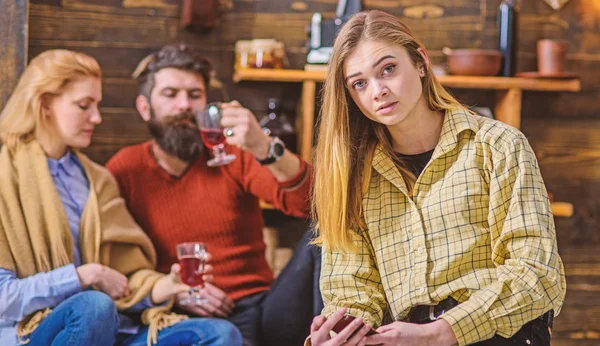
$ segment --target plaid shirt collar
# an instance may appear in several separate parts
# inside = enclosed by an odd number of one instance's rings
[[[462,132],[469,130],[475,133],[480,129],[480,125],[473,115],[461,108],[446,111],[439,140],[432,156],[432,160],[436,159],[456,147],[459,141],[459,137]],[[378,145],[375,150],[372,166],[380,174],[385,177],[394,185],[404,193],[408,195],[408,190],[401,174],[397,169],[392,169],[395,165],[390,157],[386,155],[382,146]]]

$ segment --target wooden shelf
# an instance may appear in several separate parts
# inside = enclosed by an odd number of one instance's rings
[[[505,90],[512,89],[516,89],[532,91],[561,91],[576,92],[581,90],[581,85],[580,80],[576,79],[565,80],[537,79],[513,77],[509,78],[505,77],[454,76],[438,76],[437,78],[442,85],[453,88],[482,89]],[[241,69],[235,71],[233,78],[234,82],[247,81],[288,82],[303,82],[307,81],[324,82],[326,75],[326,71],[312,71],[285,69]]]
[[[581,90],[581,84],[579,79],[561,80],[544,80],[527,78],[511,77],[487,77],[465,76],[439,76],[438,79],[443,86],[458,88],[481,89],[489,89],[502,90],[517,89],[531,91],[561,91],[576,92]]]
[[[247,81],[288,82],[299,82],[310,81],[321,82],[325,80],[326,71],[311,71],[287,69],[239,69],[234,72],[233,77],[234,82]]]
[[[559,92],[576,92],[581,90],[581,84],[579,79],[562,80],[538,79],[511,77],[447,76],[438,76],[437,78],[443,86],[452,88],[481,89],[496,90],[497,100],[494,112],[495,118],[519,129],[521,120],[522,91]],[[326,75],[326,65],[312,70],[272,69],[240,69],[235,71],[233,77],[234,82],[249,81],[278,82],[296,82],[303,83],[302,94],[302,117],[301,122],[302,126],[299,146],[301,157],[310,162],[312,149],[315,109],[316,83],[325,81]],[[569,217],[573,215],[573,205],[565,202],[555,202],[551,204],[553,215],[559,217]],[[263,205],[263,208],[268,208],[268,205]]]

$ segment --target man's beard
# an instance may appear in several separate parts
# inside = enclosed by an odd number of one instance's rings
[[[159,147],[167,153],[176,157],[185,162],[192,162],[202,151],[204,147],[198,125],[194,116],[191,112],[186,112],[173,116],[166,116],[159,120],[152,109],[150,109],[151,117],[147,123],[150,133]]]

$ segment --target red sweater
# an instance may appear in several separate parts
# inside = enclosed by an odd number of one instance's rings
[[[234,147],[228,147],[227,152],[236,154],[238,158],[228,165],[212,168],[206,166],[207,154],[202,154],[179,179],[171,176],[158,165],[151,152],[151,141],[122,149],[106,165],[118,181],[123,196],[132,215],[153,241],[158,255],[158,270],[167,273],[173,263],[177,262],[175,247],[180,242],[198,241],[205,242],[212,257],[214,284],[222,289],[234,300],[268,289],[273,280],[273,275],[266,261],[262,230],[263,222],[259,199],[270,203],[287,214],[299,217],[307,217],[309,208],[309,198],[312,168],[303,161],[300,171],[291,181],[278,183],[267,168],[259,165],[253,156]]]

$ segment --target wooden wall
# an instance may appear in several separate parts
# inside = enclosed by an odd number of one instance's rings
[[[223,81],[229,94],[260,115],[265,112],[267,97],[283,97],[287,111],[293,113],[299,97],[300,86],[295,84],[245,82],[235,86],[231,81],[233,58],[233,45],[236,40],[271,37],[284,40],[292,67],[301,68],[305,61],[306,25],[314,11],[332,17],[338,0],[221,0],[220,24],[211,31],[203,33],[184,32],[178,28],[179,0],[31,0],[29,52],[30,57],[50,48],[66,48],[82,51],[97,58],[104,69],[104,100],[101,107],[105,122],[98,129],[88,153],[99,162],[104,162],[119,148],[148,138],[145,127],[134,108],[136,86],[129,76],[139,60],[163,44],[182,40],[218,63],[218,75]],[[518,71],[535,71],[535,42],[542,38],[561,38],[569,40],[567,69],[581,75],[583,90],[579,93],[524,93],[522,130],[529,138],[539,157],[544,177],[556,200],[571,202],[575,207],[575,216],[556,220],[560,252],[565,263],[569,287],[567,299],[562,313],[556,320],[554,345],[598,345],[600,340],[600,256],[597,249],[600,245],[600,69],[600,3],[595,0],[572,0],[560,11],[553,10],[541,0],[528,0],[522,2]],[[495,48],[496,27],[495,16],[500,0],[430,0],[426,2],[414,0],[367,0],[362,2],[365,8],[385,10],[402,17],[429,50],[435,63],[444,61],[440,48]],[[488,92],[453,90],[458,97],[469,104],[490,105],[493,96]]]
[[[20,75],[23,71],[27,58],[27,24],[28,0],[0,0],[0,31],[1,48],[0,49],[0,109],[2,109],[5,103],[12,92]]]

